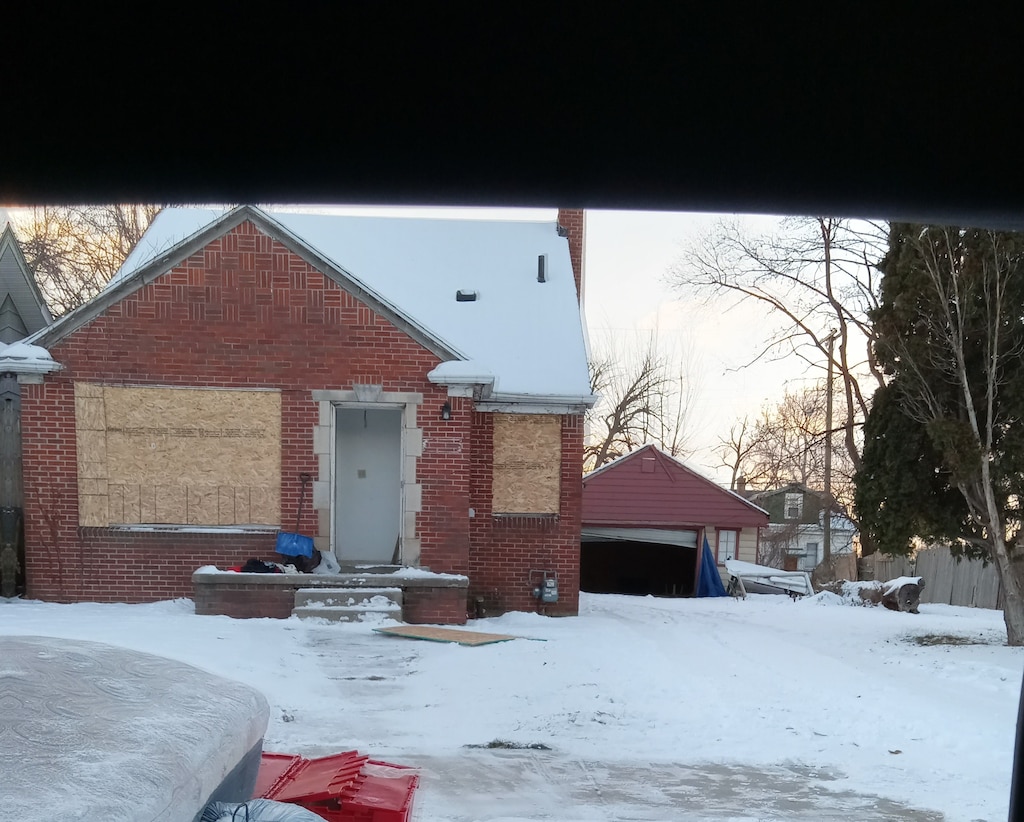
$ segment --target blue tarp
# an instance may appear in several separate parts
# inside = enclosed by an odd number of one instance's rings
[[[312,557],[314,544],[312,538],[297,533],[283,532],[279,532],[277,536],[275,551],[279,554],[290,556],[297,556]]]
[[[702,597],[728,596],[722,581],[716,565],[715,559],[705,534],[703,544],[703,548],[697,585],[696,596]]]

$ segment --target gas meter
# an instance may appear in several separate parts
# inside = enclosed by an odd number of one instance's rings
[[[544,571],[531,571],[531,580],[539,577],[539,583],[534,586],[532,591],[534,598],[543,603],[554,603],[558,602],[558,589],[557,576],[554,572]]]

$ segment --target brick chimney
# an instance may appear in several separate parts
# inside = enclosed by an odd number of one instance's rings
[[[557,223],[567,237],[577,293],[578,300],[582,305],[583,295],[584,271],[585,219],[585,213],[583,209],[563,209],[558,209]]]

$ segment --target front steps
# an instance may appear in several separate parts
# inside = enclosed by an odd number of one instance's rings
[[[402,622],[402,589],[390,587],[342,587],[334,588],[318,587],[314,588],[301,588],[295,591],[295,606],[291,614],[300,618],[317,618],[339,622],[378,621],[386,617]]]

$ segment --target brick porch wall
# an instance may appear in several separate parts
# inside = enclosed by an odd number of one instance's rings
[[[314,587],[349,587],[342,577],[307,575],[196,573],[192,580],[196,613],[200,615],[224,615],[237,618],[287,618],[291,616],[297,589]],[[466,623],[466,579],[431,580],[425,577],[403,580],[385,576],[371,580],[364,576],[361,580],[363,588],[373,584],[389,587],[401,587],[403,592],[403,621],[412,624],[445,624],[460,625]]]

